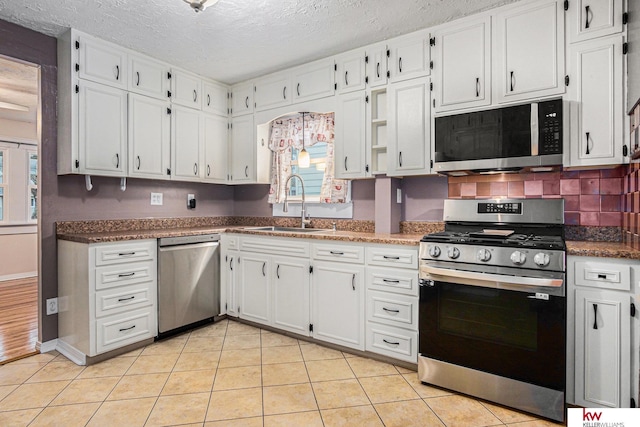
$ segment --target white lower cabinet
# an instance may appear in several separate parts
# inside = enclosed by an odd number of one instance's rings
[[[269,257],[261,254],[247,253],[243,253],[238,264],[240,271],[240,276],[242,281],[241,292],[241,297],[239,305],[239,314],[240,318],[266,324],[270,323],[270,302],[269,304],[270,287],[269,272],[271,265]]]
[[[221,234],[221,313],[233,317],[238,317],[239,293],[239,277],[237,263],[239,257],[239,253],[238,249],[239,245],[239,237],[228,234]]]
[[[568,337],[567,358],[568,362],[567,389],[567,402],[585,407],[598,407],[625,408],[637,406],[638,386],[638,320],[632,305],[637,294],[640,269],[637,262],[617,259],[604,259],[585,257],[568,257]]]
[[[272,286],[272,325],[278,328],[303,335],[309,335],[310,303],[310,262],[306,259],[301,259],[289,257],[273,257],[272,262],[273,270],[272,275],[273,279]]]
[[[86,364],[86,357],[91,357],[157,336],[157,252],[156,239],[109,243],[85,244],[62,240],[58,241],[58,295],[60,311],[58,321],[58,350],[76,363]]]

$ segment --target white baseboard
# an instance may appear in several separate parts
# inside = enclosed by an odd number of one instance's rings
[[[56,349],[58,351],[70,360],[78,365],[82,365],[82,366],[86,365],[86,355],[64,341],[58,339]]]
[[[4,275],[0,276],[0,282],[6,281],[13,280],[28,278],[33,277],[37,277],[38,275],[37,271],[30,271],[32,272],[16,273],[17,274]]]
[[[40,352],[41,353],[46,353],[51,351],[56,350],[57,345],[59,340],[55,339],[45,342],[36,342],[36,350]]]

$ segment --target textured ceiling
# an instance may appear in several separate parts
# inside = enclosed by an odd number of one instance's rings
[[[274,71],[314,60],[444,22],[517,0],[223,0],[201,13],[196,13],[181,0],[0,0],[0,18],[56,37],[71,27],[226,83],[234,83]]]

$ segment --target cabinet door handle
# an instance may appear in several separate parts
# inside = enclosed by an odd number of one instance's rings
[[[479,97],[480,87],[480,79],[478,78],[476,78],[476,97]]]
[[[385,339],[383,339],[383,342],[387,343],[385,344],[394,345],[400,345],[400,343],[398,342],[392,342]]]
[[[249,97],[247,96],[245,100],[245,104],[247,109],[249,108]]]
[[[120,72],[119,65],[116,65],[116,80],[120,80],[119,79]]]
[[[393,309],[389,309],[385,307],[382,308],[382,309],[387,312],[394,313],[399,313],[399,310]]]
[[[355,272],[352,276],[352,289],[353,291],[357,290],[355,288],[355,280],[356,276]]]
[[[283,99],[287,100],[286,99],[286,86],[284,86],[283,89]]]
[[[210,170],[211,172],[210,166],[211,165],[207,164],[207,176],[210,176]]]
[[[210,106],[210,94],[207,94],[207,106]]]
[[[383,258],[387,260],[398,260],[401,258],[398,256],[390,256],[384,255]]]
[[[399,72],[402,73],[402,59],[400,56],[398,61],[399,67]]]
[[[196,102],[197,100],[197,92],[194,88],[193,93],[193,101]]]
[[[136,252],[128,252],[124,253],[119,253],[118,256],[130,256],[135,255]]]
[[[348,171],[348,167],[347,162],[348,157],[346,156],[345,155],[344,163],[344,167],[345,171]]]
[[[229,263],[229,267],[232,272],[233,270],[233,257],[231,257]]]
[[[135,325],[132,326],[127,328],[122,328],[118,330],[121,332],[122,332],[134,329],[135,327]]]
[[[297,92],[297,96],[300,96],[300,83],[297,84],[297,90],[296,88]]]
[[[193,166],[194,174],[195,175],[199,174],[198,173],[198,167],[197,163],[194,163],[194,168]]]
[[[590,136],[590,132],[585,132],[586,138],[586,150],[585,154],[588,155],[590,154],[589,144]]]
[[[344,255],[344,252],[338,251],[336,251],[330,250],[330,254],[335,255]]]
[[[134,296],[129,296],[131,297],[124,298],[120,298],[119,297],[118,302],[122,302],[130,300],[132,300],[136,297]]]
[[[118,277],[130,277],[135,275],[135,272],[129,272],[131,273],[126,273],[118,274]]]
[[[278,265],[276,271],[277,278],[280,279],[279,271],[280,267],[280,265]]]
[[[514,71],[510,71],[510,91],[513,92],[514,90]]]
[[[116,153],[116,167],[118,170],[119,166],[119,155],[120,154]]]
[[[346,86],[350,85],[348,83],[348,71],[349,70],[345,71],[345,86]]]
[[[267,276],[266,275],[265,269],[266,265],[266,262],[263,262],[262,271],[263,277]]]
[[[589,29],[591,20],[589,19],[590,13],[591,15],[590,6],[588,5],[586,6],[585,7],[585,29]]]
[[[597,330],[598,329],[597,320],[597,304],[593,304],[594,314],[594,320],[593,329]]]
[[[398,280],[392,279],[388,279],[384,278],[383,280],[382,278],[383,282],[388,283],[400,283],[400,281]]]
[[[140,74],[137,70],[136,75],[137,77],[136,86],[139,86],[140,82]]]
[[[402,152],[399,152],[399,167],[402,167]]]
[[[376,65],[376,72],[377,78],[380,78],[380,62],[377,62]]]
[[[140,156],[137,156],[137,170],[140,170],[141,164]]]
[[[249,165],[245,166],[245,177],[248,178],[248,166]]]

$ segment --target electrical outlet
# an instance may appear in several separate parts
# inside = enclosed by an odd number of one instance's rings
[[[152,192],[151,195],[150,205],[163,205],[163,193],[156,193]]]
[[[48,315],[57,314],[58,312],[58,298],[51,298],[46,300],[46,314]]]
[[[188,194],[187,197],[187,208],[190,209],[195,209],[196,205],[196,201],[195,196],[194,194]]]
[[[399,187],[397,190],[397,203],[400,204],[402,203],[402,191]]]

